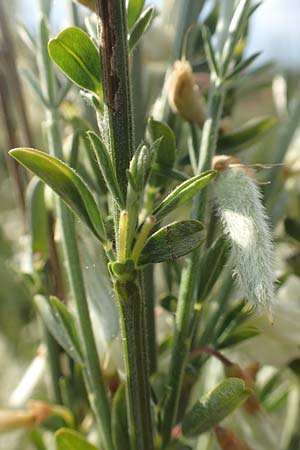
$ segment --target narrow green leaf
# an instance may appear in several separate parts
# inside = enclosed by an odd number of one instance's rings
[[[93,151],[95,155],[100,169],[104,179],[111,193],[118,205],[121,210],[125,208],[125,205],[122,193],[119,186],[114,168],[112,162],[110,155],[103,141],[99,137],[96,133],[91,131],[87,133],[87,134],[91,144]]]
[[[224,266],[226,263],[230,254],[229,249],[230,245],[222,236],[212,244],[201,257],[199,262],[200,266],[199,272],[200,276],[198,287],[198,297],[199,301],[205,300],[209,294],[222,271]]]
[[[296,220],[291,218],[286,218],[284,221],[285,232],[291,237],[299,242],[300,240],[300,220]]]
[[[159,146],[156,151],[155,162],[163,167],[168,168],[172,168],[174,164],[175,158],[176,146],[176,142],[174,133],[170,127],[166,124],[162,122],[150,118],[148,122],[148,129],[152,144],[160,138],[162,138]]]
[[[56,450],[100,450],[90,443],[79,433],[71,429],[61,428],[55,434]]]
[[[139,17],[141,13],[145,3],[145,0],[128,0],[127,5],[127,23],[129,31],[132,28],[136,21]]]
[[[33,177],[28,186],[26,195],[27,203],[27,210],[29,218],[29,222],[31,238],[31,245],[34,258],[37,256],[44,261],[48,256],[49,229],[48,214],[45,203],[44,192],[44,183],[36,177]]]
[[[246,124],[240,129],[234,132],[226,134],[220,137],[218,141],[218,153],[227,153],[231,154],[235,153],[239,151],[245,147],[248,147],[260,139],[262,135],[272,129],[277,123],[277,119],[272,117],[267,117],[263,118],[257,118],[251,121]]]
[[[60,196],[79,218],[86,224],[99,240],[103,240],[105,235],[104,227],[102,219],[100,215],[98,207],[93,196],[84,182],[76,172],[60,160],[38,150],[27,148],[11,149],[10,154],[25,167],[30,170],[38,176],[56,192]]]
[[[126,392],[125,385],[121,384],[118,389],[114,396],[112,404],[112,436],[114,445],[116,449],[130,450],[130,440],[128,431],[128,427],[126,405]]]
[[[49,107],[49,104],[47,100],[44,96],[39,82],[37,78],[35,77],[31,71],[25,68],[23,69],[22,69],[21,73],[30,85],[33,91],[41,103],[47,108]]]
[[[208,431],[224,419],[242,404],[248,398],[251,393],[251,390],[245,387],[245,383],[240,378],[228,378],[222,382],[200,399],[184,417],[182,425],[182,432],[187,437],[193,437]]]
[[[243,341],[251,338],[256,336],[260,334],[260,330],[257,327],[253,326],[238,326],[232,331],[227,335],[222,337],[222,339],[218,339],[217,344],[218,349],[222,349],[230,347],[234,345],[236,345]]]
[[[156,218],[159,221],[171,212],[189,200],[201,190],[210,181],[218,174],[214,171],[207,171],[190,179],[185,181],[175,188],[158,206],[152,213]]]
[[[129,53],[131,53],[144,33],[145,33],[149,26],[151,22],[153,17],[154,9],[153,7],[148,7],[140,16],[136,22],[135,23],[129,35],[128,41],[128,45]]]
[[[212,37],[209,29],[207,26],[203,26],[202,31],[203,38],[204,44],[204,48],[209,67],[212,74],[215,74],[215,76],[219,76],[220,74],[220,70],[217,62],[215,56],[215,52],[212,46]]]
[[[95,12],[97,12],[96,4],[95,0],[72,0],[74,1],[81,4],[86,7],[94,11]]]
[[[99,53],[95,45],[88,35],[82,29],[75,27],[69,27],[63,31],[55,38],[50,40],[48,47],[50,56],[57,65],[65,74],[68,78],[81,88],[95,93],[100,96],[102,95],[102,89],[100,80],[101,72]]]
[[[257,52],[252,55],[239,63],[234,69],[225,79],[226,81],[230,80],[250,66],[257,58],[262,52]]]
[[[205,238],[205,227],[201,222],[194,220],[187,220],[185,221],[175,222],[160,229],[149,237],[146,243],[139,260],[140,265],[163,262],[169,260],[176,259],[189,253],[200,245]]]
[[[80,342],[77,333],[73,316],[66,308],[60,300],[55,297],[48,299],[41,295],[36,295],[34,299],[39,312],[45,324],[49,331],[61,346],[69,355],[72,358],[77,362],[82,365],[83,363],[82,351],[80,347]]]

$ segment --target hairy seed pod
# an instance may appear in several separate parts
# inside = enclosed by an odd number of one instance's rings
[[[231,243],[231,263],[234,269],[234,275],[243,295],[254,307],[260,306],[269,310],[273,301],[275,276],[273,268],[273,245],[265,211],[262,202],[262,196],[256,183],[252,176],[252,170],[240,164],[232,163],[227,164],[225,158],[231,158],[224,156],[223,164],[215,183],[215,202],[217,206],[217,210],[225,232]],[[214,160],[213,167],[220,166],[220,160]]]
[[[203,98],[194,77],[191,66],[187,60],[179,60],[174,63],[174,69],[168,80],[168,98],[170,106],[173,112],[181,116],[189,122],[196,122],[201,128],[205,118],[205,107]]]

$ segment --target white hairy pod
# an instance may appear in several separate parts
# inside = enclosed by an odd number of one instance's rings
[[[266,308],[270,311],[274,295],[274,288],[275,276],[273,266],[274,259],[272,239],[265,210],[262,201],[262,195],[253,177],[253,170],[239,164],[237,160],[226,156],[221,156],[214,159],[213,167],[220,172],[216,179],[214,188],[217,211],[222,223],[225,232],[231,243],[231,263],[233,267],[235,279],[243,295],[254,307],[259,306]]]

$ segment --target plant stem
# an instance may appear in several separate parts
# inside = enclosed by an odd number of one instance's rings
[[[77,244],[74,220],[70,212],[59,198],[57,200],[57,215],[62,236],[63,250],[66,262],[68,277],[72,295],[75,302],[82,340],[85,360],[84,375],[90,400],[100,429],[102,440],[106,450],[113,450],[111,431],[110,408],[105,385],[99,363],[99,359],[92,329],[92,325],[90,317]],[[43,17],[40,22],[40,32],[39,36],[40,54],[39,64],[41,81],[44,94],[48,100],[51,109],[46,110],[47,124],[47,134],[50,153],[54,156],[62,159],[63,155],[59,126],[59,112],[55,106],[56,88],[54,73],[52,64],[47,53],[48,35],[48,30],[46,21]]]
[[[200,254],[200,250],[196,248],[186,259],[182,274],[178,299],[178,304],[176,314],[174,342],[173,344],[168,386],[170,387],[169,397],[166,403],[162,432],[163,436],[163,446],[167,446],[170,440],[172,428],[176,424],[176,420],[185,367],[191,343],[191,322],[196,298],[195,293],[198,276],[197,268]],[[198,173],[210,169],[212,160],[216,147],[219,122],[223,106],[224,96],[224,90],[221,88],[216,88],[211,91],[207,118],[204,124],[200,149],[200,155],[198,169]],[[194,199],[192,217],[202,221],[205,215],[207,192],[206,188]]]
[[[144,339],[144,314],[140,286],[134,281],[130,281],[124,282],[116,281],[114,286],[121,319],[121,324],[125,357],[126,378],[128,419],[130,439],[131,439],[132,450],[153,450],[153,444],[152,425],[150,403],[150,387],[148,379],[147,360],[144,353],[145,346]]]
[[[101,54],[103,91],[107,120],[106,128],[109,134],[109,145],[121,190],[125,199],[127,188],[127,171],[135,146],[131,93],[128,58],[126,10],[124,0],[97,0],[98,10],[100,21],[100,50]],[[125,359],[127,399],[128,419],[132,450],[153,450],[152,420],[151,420],[148,347],[145,341],[145,306],[140,278],[135,275],[135,281],[114,281],[114,287],[121,318],[121,326]],[[115,218],[116,241],[119,255],[125,237],[118,234],[118,213]],[[131,250],[127,247],[126,254]]]
[[[98,9],[100,21],[100,47],[102,67],[102,76],[104,100],[108,122],[107,128],[109,135],[110,152],[111,152],[116,170],[116,174],[124,197],[126,196],[127,184],[127,177],[126,173],[135,147],[131,93],[128,58],[126,11],[124,0],[97,0]]]

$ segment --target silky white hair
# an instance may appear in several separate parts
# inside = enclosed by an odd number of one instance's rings
[[[231,243],[231,253],[230,262],[233,268],[233,274],[242,293],[253,307],[259,306],[270,310],[274,296],[274,284],[275,280],[273,244],[266,213],[262,201],[262,195],[255,181],[241,165],[232,165],[220,172],[214,184],[214,196],[217,207],[217,211],[222,223],[225,232]]]

